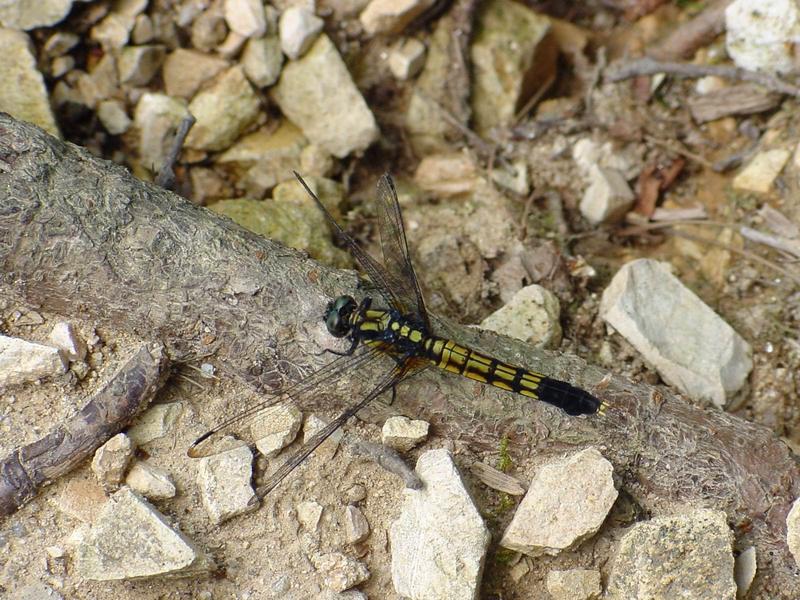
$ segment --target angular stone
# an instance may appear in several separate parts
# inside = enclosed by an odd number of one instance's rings
[[[560,345],[562,332],[560,324],[560,305],[558,299],[553,293],[539,285],[534,284],[525,287],[518,291],[508,303],[490,315],[480,323],[480,327],[506,335],[510,337],[528,342],[539,347],[549,347],[556,348]]]
[[[591,224],[610,223],[620,220],[632,207],[635,197],[623,175],[617,170],[600,167],[595,167],[589,170],[589,184],[585,191],[579,207],[581,213]]]
[[[106,504],[92,527],[75,550],[75,572],[82,578],[99,581],[140,579],[144,578],[170,576],[191,576],[207,572],[213,567],[213,563],[187,538],[170,526],[164,516],[129,488],[123,486]]]
[[[746,598],[751,585],[757,571],[756,547],[750,546],[744,550],[735,558],[734,571],[734,578],[737,588],[737,598]]]
[[[53,501],[56,507],[65,514],[84,523],[91,523],[98,517],[107,501],[105,493],[101,486],[93,479],[73,479],[69,480],[62,491]]]
[[[162,72],[166,92],[169,96],[173,96],[190,99],[205,82],[210,80],[228,67],[228,62],[223,59],[193,50],[178,48],[168,55],[164,63]]]
[[[550,23],[547,18],[532,11],[522,4],[508,0],[490,0],[481,4],[476,24],[476,30],[470,49],[474,73],[472,98],[475,126],[479,133],[487,133],[491,128],[506,126],[511,123],[516,113],[555,73],[558,50],[554,39],[550,32]]]
[[[274,407],[250,425],[251,434],[257,448],[264,456],[271,458],[275,456],[284,448],[293,442],[303,422],[303,416],[300,410],[293,404],[282,404]]]
[[[241,446],[232,450],[200,459],[197,471],[197,481],[204,507],[214,523],[218,524],[233,517],[257,509],[257,502],[251,505],[250,502],[255,500],[255,495],[250,483],[252,475],[252,454],[247,446]]]
[[[400,595],[419,600],[426,598],[446,598],[473,599],[478,597],[485,556],[491,536],[467,492],[449,453],[445,450],[435,450],[424,453],[418,460],[416,470],[425,485],[421,491],[404,489],[404,500],[398,518],[392,524],[389,533],[392,553],[392,578],[395,590]]]
[[[132,121],[128,116],[122,103],[117,100],[106,100],[99,103],[97,107],[97,115],[106,131],[113,135],[119,135],[126,132],[130,128]]]
[[[241,67],[235,66],[222,73],[210,87],[195,96],[189,106],[189,111],[198,119],[186,139],[186,146],[195,149],[212,151],[227,149],[245,129],[255,122],[261,106],[258,98],[247,80]]]
[[[323,507],[318,503],[314,501],[305,501],[297,505],[297,518],[299,523],[309,532],[316,532],[323,512]]]
[[[733,187],[740,190],[761,193],[767,193],[772,188],[774,181],[783,169],[790,156],[790,151],[783,149],[775,149],[767,151],[758,152],[733,180]]]
[[[562,571],[551,571],[547,573],[546,586],[552,600],[588,600],[600,597],[602,590],[600,572],[595,569],[571,569]]]
[[[130,469],[126,477],[125,482],[130,488],[147,498],[153,500],[172,498],[176,495],[176,489],[169,473],[165,470],[145,462],[136,461]]]
[[[250,39],[245,47],[242,58],[242,66],[246,75],[252,83],[258,87],[267,87],[273,85],[279,78],[283,61],[283,57],[279,39],[275,36],[266,36],[266,37]]]
[[[787,529],[787,544],[796,564],[800,567],[800,499],[796,499],[786,519]]]
[[[168,434],[183,411],[183,402],[172,402],[170,403],[154,404],[136,418],[126,433],[137,446],[141,446]]]
[[[402,81],[412,78],[421,71],[425,62],[425,45],[415,38],[406,38],[394,46],[390,52],[388,60],[389,67],[394,77]]]
[[[422,420],[412,420],[404,416],[394,416],[387,419],[383,425],[381,435],[383,444],[402,452],[408,451],[426,439],[428,435],[429,427],[429,423]]]
[[[99,43],[107,50],[115,50],[123,48],[128,42],[135,21],[134,17],[120,13],[112,12],[107,15],[102,21],[93,27],[90,33],[91,39]]]
[[[716,600],[734,600],[736,596],[736,585],[733,577],[734,561],[731,550],[733,538],[724,512],[705,509],[698,509],[682,515],[657,518],[631,526],[620,542],[608,586],[607,597],[614,600],[627,600],[633,598],[673,599],[677,589],[684,598]]]
[[[699,298],[670,273],[666,265],[650,259],[640,259],[628,263],[621,268],[603,294],[600,307],[601,317],[634,346],[665,380],[692,398],[709,400],[718,406],[723,406],[727,396],[739,390],[745,383],[752,366],[751,349],[748,343]]]
[[[371,35],[382,34],[398,34],[417,17],[434,4],[435,0],[372,0],[358,18],[367,34]]]
[[[117,62],[120,83],[132,86],[146,86],[162,65],[165,55],[165,47],[157,45],[149,46],[129,46],[122,49]]]
[[[331,460],[335,455],[344,434],[341,428],[329,436],[314,452],[314,456],[319,460],[326,461]],[[306,418],[303,430],[303,442],[305,443],[309,441],[311,437],[326,426],[328,422],[313,414]]]
[[[300,128],[309,140],[320,145],[336,157],[343,158],[351,153],[364,151],[378,136],[379,132],[375,119],[352,79],[340,55],[329,38],[323,33],[302,58],[285,66],[278,84],[272,88],[273,97],[285,115]],[[326,118],[319,118],[324,114]]]
[[[369,579],[370,573],[365,564],[340,552],[331,552],[323,554],[310,556],[312,563],[318,572],[323,575],[324,584],[333,592],[342,592]]]
[[[140,163],[152,172],[157,172],[163,165],[166,157],[174,140],[174,132],[183,120],[189,113],[185,103],[179,100],[163,94],[156,94],[146,93],[141,98],[136,107],[134,115],[134,122],[139,132]]]
[[[590,448],[543,466],[536,474],[500,542],[501,546],[535,557],[545,554],[556,555],[565,550],[573,548],[597,533],[618,495],[612,476],[613,467],[596,449]]]
[[[323,28],[324,22],[310,11],[300,6],[289,6],[281,15],[278,26],[281,47],[285,55],[294,61],[303,55],[312,45]]]
[[[726,48],[729,55],[740,68],[753,71],[764,71],[770,73],[791,73],[797,71],[797,58],[794,53],[793,48],[800,30],[800,7],[792,0],[774,0],[768,3],[761,0],[734,0],[725,9]]]
[[[58,348],[0,335],[0,388],[10,385],[17,385],[27,382],[33,382],[45,377],[52,377],[64,373],[66,368]]]
[[[115,54],[110,52],[105,54],[89,73],[78,73],[77,82],[77,87],[81,94],[83,103],[90,108],[95,108],[99,102],[111,98],[118,93],[119,84]]]
[[[479,179],[477,167],[471,157],[463,153],[454,152],[445,154],[434,154],[424,157],[420,162],[414,175],[414,180],[423,190],[443,196],[453,196],[474,191],[478,185]]]
[[[264,5],[261,0],[224,0],[224,13],[225,19],[230,29],[245,38],[262,36],[266,33],[267,25]]]
[[[32,50],[31,41],[25,33],[3,28],[0,32],[0,73],[5,84],[0,87],[0,110],[7,112],[16,118],[36,124],[52,135],[60,138],[60,133],[50,106],[49,96],[41,73],[37,67],[37,62]]]
[[[95,452],[91,465],[92,471],[100,482],[105,486],[113,487],[119,485],[124,478],[129,463],[133,456],[133,445],[129,437],[121,432],[110,439]]]
[[[16,0],[1,2],[0,7],[0,25],[11,30],[29,30],[41,27],[47,27],[55,25],[63,20],[69,12],[74,0]]]
[[[352,505],[348,505],[345,514],[345,536],[348,543],[353,544],[359,543],[365,540],[368,536],[370,532],[369,524],[360,509]]]

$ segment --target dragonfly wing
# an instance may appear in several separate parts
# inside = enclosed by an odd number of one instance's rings
[[[380,235],[385,267],[390,285],[403,304],[402,314],[407,315],[412,314],[422,319],[424,325],[429,329],[429,323],[423,297],[410,256],[397,193],[392,179],[388,173],[380,178],[378,185],[378,203]]]
[[[250,437],[245,432],[254,422],[267,418],[276,411],[280,409],[279,404],[286,401],[300,403],[303,399],[320,393],[325,388],[333,387],[344,375],[356,373],[366,368],[371,362],[382,358],[388,360],[378,347],[360,346],[353,355],[340,356],[312,374],[275,395],[245,409],[222,422],[193,442],[187,452],[190,457],[198,458],[215,454],[248,442],[231,439],[233,435],[246,439]]]

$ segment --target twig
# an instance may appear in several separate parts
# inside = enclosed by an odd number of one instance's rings
[[[774,91],[800,98],[800,89],[772,75],[747,70],[727,65],[703,65],[675,62],[661,62],[649,57],[645,57],[629,62],[618,61],[607,69],[605,73],[605,82],[615,82],[640,76],[663,73],[686,78],[698,78],[708,76],[714,76],[728,79],[752,82]]]
[[[713,164],[700,155],[699,155],[688,150],[679,142],[672,143],[672,142],[661,140],[652,136],[648,135],[644,138],[649,142],[657,146],[659,146],[683,156],[697,163],[706,168],[711,169],[713,168]]]
[[[74,417],[39,440],[15,449],[0,462],[0,515],[10,515],[36,495],[39,489],[58,477],[69,472],[81,463],[106,441],[123,429],[136,414],[145,408],[164,382],[169,371],[167,360],[160,345],[149,347],[143,346],[103,388]]]
[[[171,189],[175,182],[174,166],[182,148],[187,135],[196,121],[195,117],[190,114],[184,117],[177,129],[173,143],[155,180],[156,184],[166,189]]]
[[[697,49],[708,44],[724,31],[725,26],[724,11],[731,0],[716,0],[705,8],[702,12],[689,21],[678,25],[674,31],[649,50],[647,53],[657,59],[664,60],[672,60],[691,57]]]

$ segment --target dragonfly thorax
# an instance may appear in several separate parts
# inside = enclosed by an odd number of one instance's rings
[[[358,305],[352,297],[346,295],[342,295],[329,303],[324,316],[326,326],[330,334],[338,338],[345,337],[352,329],[351,315]]]

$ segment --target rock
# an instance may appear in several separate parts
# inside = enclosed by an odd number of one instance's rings
[[[501,540],[501,546],[535,557],[545,554],[556,555],[565,550],[573,548],[597,533],[618,495],[612,476],[613,467],[595,448],[589,448],[560,460],[553,461],[545,465],[537,472]]]
[[[404,28],[434,4],[436,0],[372,0],[358,17],[367,35],[386,34],[392,35],[400,33]]]
[[[602,590],[600,572],[595,569],[568,569],[570,570],[548,572],[546,580],[546,586],[552,600],[587,600],[599,598]]]
[[[301,412],[295,405],[287,403],[272,407],[267,413],[261,416],[250,425],[251,434],[257,448],[264,456],[271,458],[275,456],[284,448],[293,442],[298,433],[304,417]]]
[[[733,180],[733,188],[741,190],[762,193],[770,191],[774,181],[783,169],[790,156],[790,151],[782,149],[775,149],[767,151],[758,152]]]
[[[594,167],[589,174],[589,184],[580,203],[580,212],[591,224],[610,223],[620,220],[633,205],[635,197],[623,175],[617,170],[599,167]]]
[[[147,8],[149,0],[117,0],[114,4],[114,11],[121,14],[134,18],[145,11]]]
[[[277,36],[267,36],[248,40],[242,58],[242,66],[246,75],[253,85],[261,88],[273,85],[279,78],[283,61],[283,55],[281,50],[280,41]]]
[[[142,45],[150,43],[155,38],[155,33],[152,21],[148,15],[144,14],[139,14],[134,21],[134,27],[131,34],[131,41],[136,45]]]
[[[538,347],[545,347],[556,348],[560,345],[562,332],[560,324],[560,305],[558,299],[553,293],[539,285],[534,284],[525,287],[518,291],[509,302],[482,321],[480,327],[517,339],[528,342]]]
[[[240,35],[245,38],[255,38],[263,36],[266,32],[267,26],[264,4],[261,0],[224,0],[224,16],[230,30]]]
[[[203,52],[210,52],[220,46],[225,38],[228,32],[224,17],[219,9],[219,3],[214,3],[193,21],[191,31],[191,43],[194,48]]]
[[[145,93],[138,102],[134,115],[134,123],[139,133],[140,163],[152,172],[157,172],[163,165],[170,148],[174,140],[174,133],[181,122],[189,114],[185,102],[163,94],[151,93]]]
[[[323,461],[330,461],[334,456],[343,437],[343,430],[340,428],[328,437],[314,452],[314,456]],[[307,417],[305,421],[303,435],[303,442],[305,443],[309,441],[311,437],[326,426],[328,422],[312,414]]]
[[[418,74],[424,66],[426,49],[424,44],[420,41],[414,38],[405,38],[393,46],[390,52],[388,60],[389,68],[394,77],[402,81],[408,80]]]
[[[332,174],[335,166],[333,158],[328,152],[316,144],[309,144],[301,151],[300,158],[300,165],[301,171],[305,176],[326,177]]]
[[[120,83],[132,86],[146,86],[162,65],[165,55],[165,47],[157,45],[149,46],[127,46],[121,50],[117,63]]]
[[[303,55],[312,45],[322,30],[324,22],[310,11],[302,7],[296,6],[290,6],[281,14],[279,22],[279,32],[280,44],[284,54],[291,59],[295,60]]]
[[[99,102],[111,98],[118,93],[119,84],[115,54],[107,52],[94,67],[90,73],[78,73],[77,86],[83,99],[83,103],[90,108],[95,108]]]
[[[49,96],[41,73],[38,69],[36,58],[33,53],[30,39],[25,33],[3,28],[0,32],[0,71],[6,84],[0,87],[0,110],[7,112],[16,118],[36,124],[52,135],[60,138],[60,133],[50,106]],[[5,3],[0,9],[0,19],[4,8],[9,4]]]
[[[424,157],[418,166],[413,179],[423,190],[439,196],[453,196],[474,191],[478,184],[479,178],[477,167],[471,157],[463,153],[450,153],[446,154],[434,154]]]
[[[154,466],[146,462],[137,461],[131,467],[126,477],[125,482],[129,487],[146,498],[153,500],[173,498],[176,494],[176,489],[169,473],[165,470]]]
[[[324,582],[327,587],[335,592],[342,592],[367,580],[370,575],[368,568],[363,563],[340,552],[332,552],[319,555],[312,555],[310,559],[317,571],[323,574]]]
[[[228,66],[228,62],[223,59],[193,50],[178,48],[169,54],[165,59],[162,71],[165,89],[168,95],[181,98],[190,99],[204,83],[212,79]]]
[[[111,12],[103,20],[92,28],[90,34],[91,39],[99,43],[106,51],[111,51],[120,49],[127,45],[132,30],[135,22],[134,17],[116,12]]]
[[[60,349],[66,358],[71,361],[83,360],[86,357],[87,349],[85,342],[77,335],[74,328],[71,323],[61,321],[55,324],[48,338],[50,344]]]
[[[346,541],[350,544],[356,544],[363,541],[369,536],[370,530],[369,524],[360,509],[352,505],[348,505],[345,512],[345,535]]]
[[[777,0],[767,3],[756,0],[735,0],[726,7],[725,14],[726,47],[729,55],[738,67],[748,70],[772,73],[794,73],[798,67],[797,59],[792,49],[800,33],[800,8],[794,0]]]
[[[123,487],[108,501],[94,524],[77,547],[74,558],[76,575],[85,579],[100,581],[137,579],[168,576],[191,576],[210,571],[214,564],[191,541],[168,524],[166,518],[151,505],[127,487]]]
[[[428,437],[429,423],[422,420],[412,420],[404,416],[394,416],[387,419],[383,426],[381,435],[383,444],[402,452],[408,451],[422,442]]]
[[[197,471],[197,481],[204,507],[214,523],[219,524],[235,516],[257,509],[257,503],[250,504],[256,497],[250,483],[252,475],[252,454],[247,446],[240,446],[228,451],[200,459]]]
[[[74,0],[17,0],[15,1],[6,1],[0,4],[0,25],[11,30],[29,30],[41,27],[47,27],[55,25],[63,20],[68,15]]]
[[[343,158],[351,153],[364,151],[378,136],[379,132],[375,119],[353,81],[341,57],[328,37],[322,34],[302,58],[285,66],[278,84],[272,88],[273,97],[285,115],[300,128],[309,140],[320,145],[336,157]],[[320,114],[326,114],[326,119],[320,119]]]
[[[752,366],[750,345],[699,298],[670,273],[667,266],[651,259],[639,259],[628,263],[621,268],[603,294],[600,307],[600,316],[638,350],[658,371],[664,380],[692,398],[709,400],[718,406],[724,406],[727,396],[736,392],[744,385]]]
[[[511,191],[520,196],[526,196],[530,190],[530,179],[527,164],[524,160],[518,160],[511,163],[508,168],[498,164],[491,172],[491,180],[497,184]]]
[[[636,153],[636,149],[632,147],[617,149],[613,143],[608,141],[601,144],[588,137],[578,140],[574,145],[572,151],[573,160],[584,175],[590,176],[593,170],[599,167],[620,172],[626,180],[637,177],[642,168],[642,160]]]
[[[481,4],[476,23],[476,29],[470,51],[473,68],[473,78],[472,103],[475,126],[479,133],[487,133],[491,128],[509,126],[516,113],[555,73],[558,50],[554,37],[550,33],[550,23],[547,17],[537,14],[521,4],[510,0],[491,0]]]
[[[45,377],[53,377],[66,372],[66,366],[58,349],[53,347],[4,336],[0,335],[0,388],[11,385],[17,385],[27,382],[33,382]]]
[[[735,558],[734,569],[734,578],[737,588],[737,599],[746,598],[751,585],[755,576],[757,570],[756,549],[753,545],[744,550]]]
[[[94,479],[79,479],[73,478],[68,480],[62,491],[53,501],[56,507],[62,512],[70,517],[86,523],[91,523],[98,517],[107,501],[107,498],[103,489]]]
[[[318,503],[314,501],[306,501],[299,504],[297,508],[297,517],[300,524],[309,532],[316,532],[323,512],[323,507]]]
[[[169,403],[155,404],[151,406],[143,413],[136,418],[127,433],[131,440],[139,447],[168,434],[183,411],[183,402],[171,402]]]
[[[64,55],[77,45],[80,41],[80,37],[74,33],[62,31],[53,31],[48,37],[41,49],[47,57],[56,57]]]
[[[120,135],[126,132],[130,128],[132,121],[128,116],[122,103],[117,100],[106,100],[99,103],[97,107],[97,115],[106,131],[113,135]]]
[[[633,598],[674,598],[677,589],[684,598],[716,600],[734,600],[736,593],[736,586],[733,578],[734,560],[731,552],[732,538],[724,512],[705,509],[698,509],[682,515],[657,518],[633,525],[620,541],[608,585],[607,598],[617,600],[627,600]]]
[[[398,518],[392,523],[389,534],[392,554],[392,579],[396,593],[416,600],[427,598],[478,598],[485,555],[491,536],[463,484],[449,453],[442,449],[425,452],[417,462],[416,471],[425,484],[421,491],[404,489],[404,499]]]
[[[116,488],[123,480],[129,463],[133,456],[133,445],[129,437],[123,433],[119,433],[110,439],[95,452],[91,465],[92,470],[100,483],[107,488]]]
[[[190,103],[189,112],[195,116],[197,121],[186,138],[186,146],[193,149],[213,151],[226,149],[235,141],[244,130],[255,122],[261,106],[258,98],[247,80],[241,67],[235,66],[222,73],[209,88],[197,94]]]
[[[796,564],[800,567],[800,499],[796,499],[786,519],[787,529],[787,544]]]

